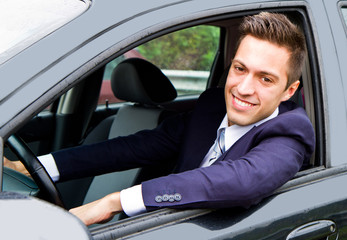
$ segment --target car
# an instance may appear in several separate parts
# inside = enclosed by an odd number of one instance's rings
[[[341,0],[193,0],[189,1],[173,0],[134,0],[126,1],[76,0],[6,0],[0,2],[0,82],[0,156],[6,156],[9,160],[21,159],[32,174],[30,178],[5,167],[0,167],[0,207],[1,237],[8,239],[241,239],[347,239],[347,191],[343,187],[347,180],[346,138],[347,134],[347,15],[347,0]],[[146,107],[146,104],[129,102],[124,92],[122,101],[110,102],[104,97],[112,71],[125,59],[130,51],[152,63],[168,76],[179,95],[173,100],[159,103],[159,107],[173,114],[192,110],[200,94],[206,89],[223,85],[238,36],[237,28],[242,17],[263,11],[284,13],[305,32],[308,54],[301,80],[302,86],[295,100],[304,107],[314,127],[316,138],[316,148],[308,168],[297,173],[295,177],[259,203],[246,209],[239,207],[227,209],[161,209],[133,217],[119,216],[109,223],[87,227],[66,210],[94,200],[121,187],[131,186],[144,171],[149,178],[168,173],[158,169],[137,169],[90,178],[84,178],[55,184],[37,162],[35,157],[65,148],[108,139],[108,130],[98,137],[93,133],[108,119],[118,117],[121,109],[127,106]],[[155,126],[134,126],[134,131]],[[164,91],[156,85],[150,88]],[[125,118],[123,122],[129,123],[131,118]],[[125,127],[118,127],[121,132]]]

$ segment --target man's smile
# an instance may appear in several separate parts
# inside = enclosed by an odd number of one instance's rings
[[[250,103],[246,101],[242,100],[239,98],[237,98],[234,94],[233,97],[233,102],[235,107],[240,109],[245,110],[250,108],[254,106],[256,105],[251,103]]]

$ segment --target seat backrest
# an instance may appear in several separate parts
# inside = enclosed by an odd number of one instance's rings
[[[111,81],[112,89],[116,97],[129,102],[120,108],[117,113],[101,122],[86,138],[85,143],[89,144],[103,140],[114,138],[120,136],[126,136],[144,129],[153,129],[159,124],[160,115],[166,110],[160,105],[169,102],[175,99],[177,95],[176,91],[168,78],[154,65],[142,59],[137,59],[128,59],[120,63],[114,70],[112,74]],[[112,173],[94,177],[92,182],[84,199],[84,204],[100,198],[112,192],[115,192],[132,186],[135,179],[140,169],[133,169],[125,171]]]

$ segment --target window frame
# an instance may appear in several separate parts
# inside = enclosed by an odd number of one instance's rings
[[[339,13],[341,18],[341,21],[345,24],[343,24],[346,35],[347,37],[347,2],[345,1],[340,1],[338,5],[339,9]]]

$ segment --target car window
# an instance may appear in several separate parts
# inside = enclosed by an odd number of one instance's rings
[[[209,77],[211,68],[218,48],[220,32],[220,28],[213,26],[207,26],[203,25],[193,27],[168,34],[148,42],[133,49],[127,52],[121,56],[108,63],[105,68],[104,79],[100,93],[99,104],[119,102],[119,100],[114,97],[111,88],[110,82],[112,71],[122,60],[129,58],[142,58],[149,61],[159,67],[163,72],[171,81],[177,91],[178,96],[194,94],[198,94],[204,91]]]

